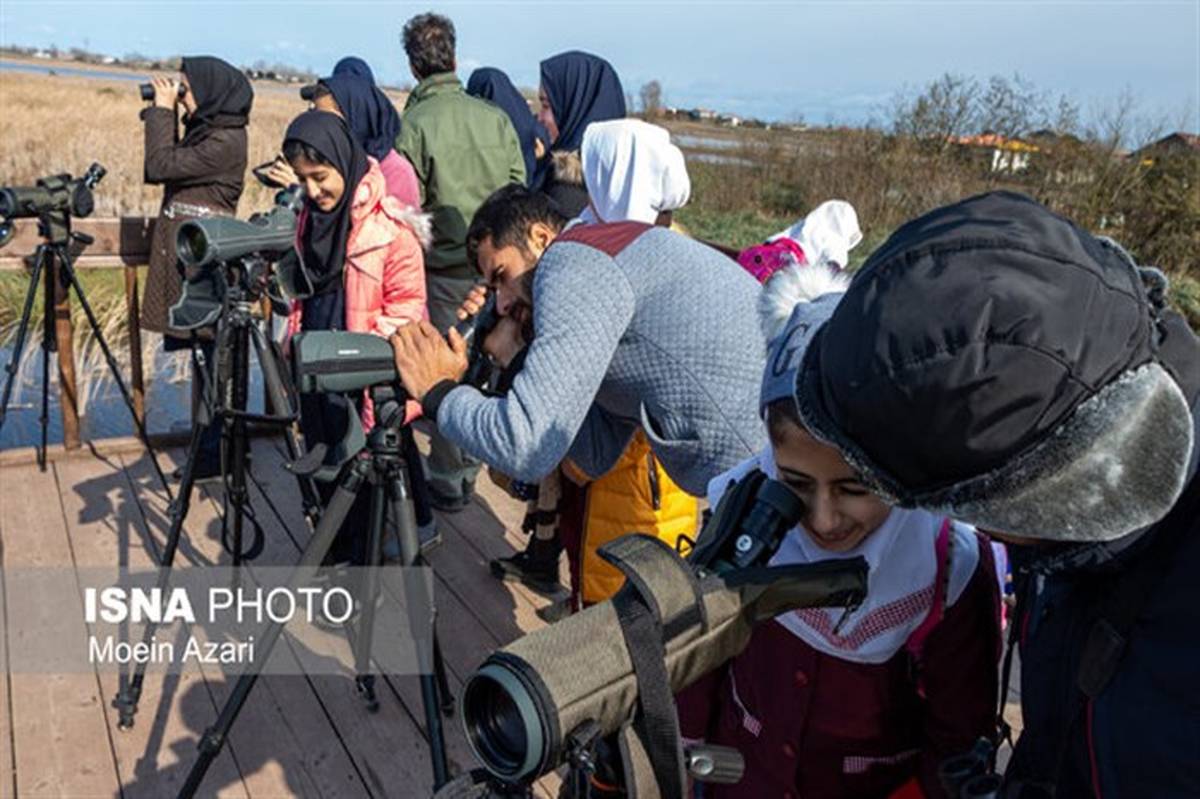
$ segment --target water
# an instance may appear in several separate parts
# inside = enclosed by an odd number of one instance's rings
[[[64,66],[58,63],[50,64],[36,64],[0,59],[0,71],[8,71],[47,75],[54,75],[128,81],[135,82],[143,82],[147,81],[147,75],[129,71],[115,71],[99,69],[83,69],[74,67]]]
[[[671,136],[673,143],[684,149],[730,150],[739,148],[745,144],[743,140],[735,138],[719,138],[684,134]]]
[[[168,377],[176,372],[176,358],[187,358],[186,353],[166,353],[159,349],[150,363],[145,364],[146,422],[150,434],[190,429],[191,388],[189,380],[173,380]],[[24,360],[30,361],[20,373],[0,436],[0,450],[34,445],[40,443],[41,375],[41,347],[27,345]],[[91,376],[98,384],[88,401],[80,420],[81,436],[85,441],[134,435],[135,428],[131,415],[106,365],[100,367],[102,374]],[[50,367],[48,442],[52,444],[62,443],[62,425],[57,378],[57,353],[51,353]],[[252,354],[249,396],[249,410],[262,413],[263,405],[262,377]],[[11,346],[0,347],[0,365],[7,366],[11,358]],[[130,376],[124,372],[121,377],[129,388]]]
[[[753,166],[757,163],[749,159],[715,153],[705,153],[685,152],[685,158],[687,161],[726,165],[747,166]]]
[[[8,71],[31,74],[89,78],[141,83],[148,82],[151,73],[132,70],[123,70],[87,69],[62,65],[60,62],[41,64],[0,59],[0,72]],[[285,92],[299,92],[299,84],[289,84],[254,81],[254,91]]]

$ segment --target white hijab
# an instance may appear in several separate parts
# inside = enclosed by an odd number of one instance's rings
[[[851,204],[842,200],[830,200],[822,203],[790,228],[771,237],[768,242],[783,238],[789,238],[797,242],[803,251],[809,264],[825,262],[844,269],[847,265],[849,252],[861,241],[862,237],[856,212]]]
[[[867,596],[861,606],[847,616],[842,608],[808,608],[782,614],[774,620],[816,650],[849,662],[876,664],[886,662],[902,648],[932,610],[938,566],[935,544],[945,517],[921,510],[894,508],[881,526],[851,551],[834,553],[819,547],[801,527],[792,528],[769,562],[772,566],[807,563],[864,556],[869,567]],[[971,527],[954,522],[951,531],[951,562],[945,602],[947,608],[957,602],[979,563],[978,543]],[[709,503],[715,507],[730,480],[738,480],[757,467],[770,478],[779,479],[772,451],[770,447],[709,483]]]
[[[682,152],[671,143],[668,130],[633,118],[590,123],[585,130],[581,147],[581,157],[584,179],[594,212],[587,208],[581,216],[587,222],[636,221],[653,225],[660,212],[676,210],[686,204],[690,195],[690,182]]]

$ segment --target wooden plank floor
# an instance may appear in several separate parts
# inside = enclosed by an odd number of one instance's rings
[[[8,624],[9,619],[36,619],[39,596],[0,594],[0,797],[169,797],[175,794],[195,759],[197,742],[206,727],[213,723],[233,684],[212,670],[176,675],[148,674],[134,729],[120,731],[111,702],[122,676],[109,672],[72,675],[9,674],[7,655],[34,626]],[[273,676],[261,678],[240,714],[223,751],[209,771],[199,795],[226,797],[414,797],[430,795],[432,782],[419,688],[415,677],[389,677],[379,682],[380,711],[367,713],[348,678],[321,675]],[[145,455],[104,453],[58,459],[43,474],[34,464],[0,465],[0,566],[149,567],[156,563],[169,525],[165,501]],[[444,543],[432,553],[440,633],[452,688],[456,693],[487,652],[543,624],[535,612],[549,600],[525,589],[497,582],[487,574],[488,558],[512,553],[523,539],[511,526],[522,508],[483,478],[475,502],[464,512],[437,518]],[[252,500],[268,541],[258,565],[292,565],[309,537],[294,480],[283,470],[280,446],[267,438],[253,441]],[[195,491],[175,566],[182,569],[229,562],[219,543],[220,486]],[[474,766],[457,715],[444,724],[452,770],[457,774]],[[558,779],[551,774],[536,787],[540,797],[557,795]],[[170,450],[158,457],[167,472],[180,462],[183,452]],[[79,585],[46,587],[46,591],[80,593]]]
[[[119,731],[111,703],[121,675],[107,672],[67,675],[11,674],[8,656],[37,625],[10,621],[36,619],[42,597],[0,591],[0,798],[103,797],[155,799],[174,796],[194,761],[200,734],[214,721],[232,686],[224,675],[210,670],[179,675],[148,674],[135,728]],[[365,711],[350,678],[322,675],[270,676],[258,681],[198,795],[209,797],[428,797],[432,784],[419,688],[415,677],[387,677],[377,686],[382,708],[374,715]],[[49,566],[149,568],[156,563],[169,525],[164,498],[145,455],[101,452],[55,460],[43,474],[33,463],[0,465],[0,567]],[[487,572],[488,559],[513,553],[525,540],[517,530],[524,509],[481,476],[473,503],[461,513],[437,517],[444,543],[432,552],[440,635],[453,691],[458,695],[466,678],[490,650],[543,625],[536,612],[550,601],[523,587],[496,582]],[[309,538],[295,481],[282,468],[284,457],[277,441],[254,439],[251,499],[266,535],[266,549],[254,565],[291,565]],[[220,488],[209,485],[194,494],[176,564],[179,569],[229,563],[219,543]],[[474,766],[457,716],[444,725],[452,771],[457,774]],[[551,774],[536,787],[541,797],[557,796],[559,778]],[[160,464],[168,473],[183,458],[178,450],[160,454]],[[1015,674],[1008,715],[1020,727]],[[46,591],[79,593],[75,586],[46,586]]]

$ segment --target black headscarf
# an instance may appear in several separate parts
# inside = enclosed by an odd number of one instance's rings
[[[372,70],[367,63],[363,59],[353,56],[348,56],[339,60],[333,69],[332,74],[334,76],[349,75],[362,78],[368,81],[371,85],[375,86],[375,81]]]
[[[400,131],[400,117],[390,100],[382,91],[362,77],[346,73],[322,79],[321,83],[330,90],[353,136],[369,155],[380,161],[391,152]]]
[[[495,104],[506,113],[515,128],[525,161],[527,186],[532,183],[537,163],[534,145],[535,139],[541,139],[548,151],[550,146],[549,135],[544,127],[532,113],[526,100],[513,85],[505,73],[496,68],[482,67],[474,71],[469,78],[466,89],[467,93]]]
[[[318,294],[340,284],[337,280],[343,268],[348,238],[352,223],[351,210],[356,187],[368,170],[367,154],[354,139],[344,120],[336,114],[311,109],[299,115],[287,128],[284,144],[295,141],[308,145],[343,176],[345,187],[342,196],[332,211],[324,212],[309,199],[309,220],[302,234],[302,253],[304,266]]]
[[[253,100],[253,90],[247,78],[241,71],[219,58],[208,56],[195,56],[182,58],[181,72],[186,76],[196,103],[196,110],[184,119],[185,130],[184,143],[191,143],[215,127],[235,128],[246,127]]]
[[[545,60],[540,63],[540,79],[554,115],[559,136],[551,147],[557,151],[572,151],[580,148],[585,128],[592,122],[619,119],[626,116],[626,105],[622,86],[615,70],[607,61],[597,56],[578,51],[568,51]]]

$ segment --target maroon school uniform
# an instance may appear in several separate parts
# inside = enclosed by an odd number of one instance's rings
[[[786,614],[756,629],[746,650],[725,667],[679,694],[679,711],[683,736],[737,748],[746,759],[745,777],[734,786],[705,785],[704,799],[886,797],[915,779],[927,797],[943,796],[935,772],[941,759],[967,751],[979,736],[991,733],[995,716],[1000,648],[999,590],[989,545],[967,527],[937,523],[934,515],[897,509],[876,535],[895,538],[875,555],[870,586],[890,581],[883,602],[868,604],[837,629],[840,612],[815,609]],[[782,548],[773,563],[801,561],[800,530],[789,535],[790,555]]]

